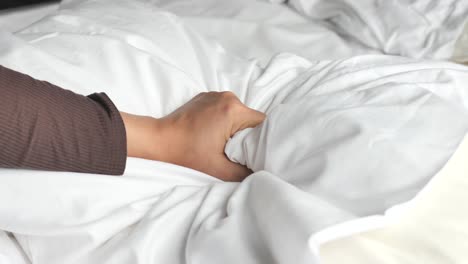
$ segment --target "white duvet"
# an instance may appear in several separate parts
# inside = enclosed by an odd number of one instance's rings
[[[447,62],[378,55],[384,53],[431,58],[449,58],[468,15],[468,2],[450,0],[454,12],[437,12],[440,21],[451,21],[439,32],[426,24],[432,35],[415,35],[415,43],[405,47],[398,37],[410,33],[391,35],[392,45],[387,44],[386,29],[374,24],[369,29],[361,25],[363,32],[351,30],[341,20],[316,24],[327,34],[335,34],[335,40],[326,41],[308,49],[322,51],[304,58],[288,53],[281,53],[268,60],[267,52],[258,61],[248,60],[250,52],[232,55],[219,44],[210,40],[209,32],[195,31],[198,26],[165,11],[187,2],[174,0],[172,8],[158,1],[71,1],[60,11],[16,34],[0,33],[0,63],[80,93],[106,92],[122,111],[159,117],[166,115],[198,93],[205,91],[232,90],[247,105],[267,113],[268,118],[261,126],[238,133],[228,143],[226,150],[228,157],[253,169],[255,173],[241,183],[225,183],[193,170],[159,162],[129,158],[125,175],[121,177],[0,169],[0,230],[13,233],[21,250],[5,235],[1,234],[0,263],[18,263],[19,259],[36,263],[303,263],[318,263],[318,245],[335,237],[385,224],[387,217],[378,217],[389,208],[412,198],[449,159],[468,129],[468,68]],[[310,1],[333,13],[343,11],[345,1]],[[314,58],[336,43],[343,54],[328,60]],[[368,37],[370,29],[383,34],[374,41],[359,42],[355,39]],[[317,20],[304,3],[291,1],[294,7]],[[374,12],[364,6],[352,6],[362,17],[371,16]],[[427,1],[410,1],[433,15]],[[407,19],[400,28],[409,31],[415,20]],[[347,222],[346,226],[334,229],[332,225]],[[374,54],[351,57],[356,49],[358,54]]]

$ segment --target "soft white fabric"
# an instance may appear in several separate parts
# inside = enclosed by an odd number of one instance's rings
[[[244,131],[235,136],[228,145],[226,153],[235,160],[246,164],[254,170],[267,170],[306,191],[326,197],[340,208],[345,208],[358,215],[377,213],[391,205],[409,198],[420,188],[427,177],[431,177],[444,163],[464,134],[466,126],[465,110],[468,106],[466,84],[468,80],[466,68],[443,63],[418,63],[391,57],[365,56],[342,61],[320,62],[310,66],[300,74],[281,84],[274,80],[280,76],[286,80],[284,70],[290,58],[276,58],[261,78],[251,87],[259,98],[253,101],[263,101],[261,109],[267,109],[268,118],[263,125],[253,131]],[[458,88],[450,79],[454,79],[461,84]]]
[[[257,172],[242,183],[224,183],[201,173],[173,165],[129,158],[125,176],[119,177],[0,169],[0,229],[13,232],[29,259],[34,263],[283,263],[318,263],[318,245],[327,239],[322,229],[359,217],[382,213],[393,205],[406,201],[416,194],[452,154],[468,128],[467,101],[468,68],[446,62],[415,61],[398,57],[370,55],[339,60],[314,62],[291,54],[276,55],[264,69],[257,64],[228,54],[222,47],[190,29],[181,20],[150,2],[129,0],[107,1],[101,0],[72,5],[17,34],[0,33],[0,63],[80,93],[107,92],[120,110],[162,117],[201,91],[232,90],[249,106],[267,112],[268,120],[258,128],[246,130],[234,136],[225,150],[228,156],[253,168]],[[375,227],[375,221],[357,220],[369,227]]]
[[[338,59],[362,54],[381,53],[365,46],[352,39],[344,38],[329,28],[322,21],[311,21],[288,6],[270,3],[266,1],[246,0],[231,1],[227,0],[199,0],[195,6],[192,0],[152,0],[156,5],[177,15],[189,27],[209,38],[214,39],[230,52],[244,58],[258,60],[261,66],[267,65],[271,58],[280,53],[292,53],[311,60]]]

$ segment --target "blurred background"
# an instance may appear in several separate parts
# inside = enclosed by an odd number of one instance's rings
[[[57,0],[2,0],[0,3],[0,9],[5,9],[23,7],[29,5],[33,5],[49,3],[54,2],[60,2]]]
[[[0,30],[2,30],[10,32],[14,32],[23,28],[40,19],[51,12],[57,9],[60,2],[60,0],[0,0]]]

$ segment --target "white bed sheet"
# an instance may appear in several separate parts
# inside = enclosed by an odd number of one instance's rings
[[[52,257],[59,263],[86,259],[87,263],[109,261],[119,261],[123,263],[143,261],[148,258],[166,263],[180,263],[186,256],[203,263],[208,263],[204,257],[210,256],[213,263],[224,261],[230,256],[233,263],[254,261],[260,259],[267,263],[271,260],[288,263],[299,254],[303,254],[304,241],[317,230],[329,225],[330,222],[317,222],[317,218],[322,216],[319,211],[310,212],[319,208],[308,207],[322,203],[322,215],[329,215],[333,207],[318,201],[312,202],[315,198],[305,195],[268,174],[259,173],[238,187],[234,184],[223,184],[209,185],[217,181],[206,176],[174,166],[131,159],[125,177],[120,180],[68,175],[66,181],[63,174],[45,173],[34,173],[33,177],[42,176],[61,188],[51,195],[37,202],[43,206],[59,197],[60,203],[51,203],[66,210],[65,214],[55,215],[59,221],[52,217],[59,212],[51,210],[52,216],[46,217],[40,212],[20,215],[24,222],[7,225],[10,230],[16,228],[17,237],[29,257],[33,257],[36,263],[44,263]],[[203,86],[210,90],[216,90],[220,87],[237,87],[236,93],[248,104],[259,109],[268,109],[268,98],[259,99],[261,95],[275,95],[273,91],[266,91],[263,87],[282,89],[313,65],[306,60],[288,55],[279,56],[269,66],[267,72],[262,72],[251,63],[225,56],[219,47],[214,49],[218,60],[198,58],[192,58],[191,52],[180,54],[181,46],[175,48],[171,36],[175,31],[158,40],[163,40],[155,49],[143,30],[126,35],[102,26],[92,28],[93,32],[114,37],[117,41],[85,39],[88,50],[69,44],[80,43],[81,35],[94,24],[84,20],[77,20],[74,11],[66,11],[53,19],[62,22],[57,25],[47,21],[22,33],[21,38],[30,42],[26,45],[22,40],[6,35],[1,36],[8,44],[2,51],[2,62],[41,78],[52,80],[56,83],[82,93],[93,92],[89,87],[90,83],[100,87],[114,87],[107,91],[120,107],[128,111],[162,116],[201,89],[197,85]],[[419,74],[402,75],[406,70],[400,66],[401,60],[394,58],[363,57],[331,63],[325,62],[314,65],[316,70],[322,71],[324,76],[339,75],[347,71],[350,65],[389,64],[381,69],[379,74],[387,74],[393,63],[398,70],[391,70],[396,74],[400,73],[396,80],[421,78]],[[443,82],[449,80],[445,87],[447,91],[454,91],[454,79],[461,85],[465,84],[462,73],[458,78],[453,72],[464,71],[457,66],[443,63],[435,64],[405,61],[408,69],[418,69],[427,74],[438,72],[438,76],[424,85],[427,90],[437,93],[430,83],[443,86]],[[270,48],[262,48],[263,44],[282,38],[280,34],[276,36],[274,28],[265,32],[266,38],[259,42],[259,46],[245,49],[236,48],[237,43],[246,43],[241,40],[226,46],[239,56],[252,58],[259,50],[261,65],[267,65],[268,58],[295,42],[294,39]],[[231,157],[249,163],[251,167],[268,165],[252,159],[255,155],[247,153],[263,152],[261,144],[255,151],[247,144],[249,137],[254,140],[266,130],[261,129],[239,136],[229,144],[227,151]],[[14,187],[24,195],[28,192],[38,195],[43,194],[32,186],[50,190],[49,184],[40,182],[28,187],[21,183],[32,179],[27,172],[3,171],[9,187]],[[315,103],[319,105],[323,102],[330,107],[336,96],[326,98],[328,86],[336,87],[339,99],[340,84],[350,79],[335,78],[335,82],[324,82],[322,88],[316,82],[316,95],[323,93],[324,97]],[[278,176],[306,190],[308,188],[300,178],[288,178],[292,171],[288,164],[280,160],[276,164],[284,166],[268,168]],[[453,134],[439,135],[438,143],[443,139],[453,140],[447,145],[446,154],[438,159],[446,159],[455,148],[464,128],[463,124],[454,128]],[[174,83],[183,87],[184,91],[167,91],[165,95],[154,91],[148,87],[162,85],[169,86]],[[454,105],[464,106],[463,94],[449,94],[441,94],[441,96],[452,101]],[[197,39],[196,53],[206,54],[215,47]],[[228,240],[231,241],[232,256],[228,249],[214,252],[209,248]],[[30,207],[29,201],[23,202],[13,199],[17,207],[7,209],[17,213]],[[337,209],[334,219],[352,219],[352,208],[347,208],[347,213]],[[256,220],[263,224],[268,219],[279,219],[269,226],[253,226],[250,217],[262,217]],[[239,228],[245,233],[252,232],[265,241],[259,244],[255,237],[237,237]],[[444,111],[458,112],[445,104],[436,100],[432,106]],[[130,44],[145,52],[141,54],[119,45],[118,41]],[[226,3],[224,11],[234,14],[246,14]],[[129,95],[128,86],[139,80],[140,89]],[[263,246],[253,251],[242,247],[236,242],[243,241],[248,245]],[[111,65],[115,66],[99,78],[89,73],[98,72]],[[111,186],[109,190],[84,191],[90,186]],[[191,222],[189,244],[184,248],[187,230],[180,230],[181,226],[189,227]],[[281,7],[273,6],[270,10],[286,12],[300,20],[300,17]],[[324,50],[319,49],[303,56],[325,56]],[[148,68],[154,72],[139,73],[126,64],[133,64],[140,70]],[[108,215],[94,224],[88,223],[89,219],[94,219],[98,211],[100,216]],[[130,72],[127,75],[109,82],[116,72]],[[358,97],[366,93],[347,94],[355,103],[359,101]],[[163,20],[156,32],[166,32],[163,26],[172,27]],[[109,44],[110,51],[104,52],[99,46],[100,42]],[[306,53],[304,46],[291,45],[290,51],[301,50]],[[105,203],[91,206],[83,201],[84,197],[91,202],[100,201]],[[342,48],[343,56],[347,57],[354,48]],[[152,105],[148,98],[164,101],[164,104]],[[384,103],[389,97],[379,93],[381,98],[374,102]],[[399,197],[399,201],[407,199],[419,189],[415,188],[407,196]],[[383,209],[382,205],[373,205],[364,212],[375,211],[377,207]],[[168,76],[166,80],[155,80],[151,75]],[[380,224],[386,220],[379,219],[363,229]],[[297,262],[309,260],[314,254],[314,245],[311,245],[312,254]],[[312,33],[306,30],[306,43],[313,43],[313,38],[307,39]],[[266,210],[265,203],[274,203],[273,211]],[[296,101],[301,94],[284,94]],[[90,54],[99,55],[100,63],[92,58],[86,58]],[[231,214],[230,221],[220,221],[226,213]],[[152,174],[156,171],[168,177],[158,176],[157,182]],[[285,212],[297,213],[297,218],[289,218]],[[75,242],[63,248],[64,239]],[[263,213],[259,214],[244,206],[249,205]],[[120,197],[110,202],[105,202],[105,197]],[[171,208],[172,214],[159,212],[165,208]],[[182,73],[174,74],[173,67],[182,69]],[[126,201],[124,208],[118,210],[112,206],[121,205]],[[188,187],[177,187],[168,191],[163,190],[181,184]],[[247,89],[255,79],[256,89]],[[78,224],[87,227],[83,230],[72,227]],[[41,221],[33,225],[29,224],[28,219]],[[259,4],[255,2],[245,3],[247,7]],[[191,46],[196,37],[189,34]],[[285,228],[283,223],[292,224],[292,229]],[[71,227],[62,225],[78,220]],[[313,127],[302,127],[306,131],[313,131]],[[365,79],[355,83],[359,86],[366,82]],[[213,210],[213,208],[227,208],[227,213],[222,210]],[[338,244],[341,251],[348,244]],[[196,230],[197,225],[205,229],[201,232]],[[396,112],[389,112],[388,118],[394,116]],[[63,193],[71,192],[72,195],[63,197]],[[256,38],[259,34],[251,34],[249,38]],[[194,206],[198,208],[199,212],[191,211]],[[73,252],[72,248],[80,248],[79,252]],[[205,69],[200,73],[200,62]],[[288,103],[288,98],[277,99]],[[128,186],[134,186],[134,191],[128,190]],[[254,195],[250,193],[252,189],[259,193]],[[83,191],[86,196],[80,195],[77,190]],[[150,245],[152,253],[145,252]],[[109,55],[119,55],[111,60]],[[174,224],[174,217],[181,221]],[[309,24],[297,26],[303,29]],[[165,232],[160,232],[162,227],[166,227]],[[121,13],[123,17],[133,15]],[[335,38],[339,45],[342,40]],[[238,148],[244,143],[245,149]],[[276,153],[277,158],[285,157]],[[175,253],[183,250],[186,254]],[[297,234],[288,238],[287,234]],[[172,231],[171,226],[179,227]],[[364,213],[357,210],[354,214]],[[305,109],[311,104],[304,104]],[[382,118],[382,113],[375,112]],[[441,117],[448,115],[441,112]],[[235,16],[232,21],[240,19]],[[274,16],[276,20],[282,16]],[[169,248],[174,251],[165,252]],[[194,79],[186,80],[187,76]],[[264,16],[269,15],[264,10]],[[454,125],[448,120],[448,125]],[[160,200],[160,195],[166,198]],[[37,236],[32,240],[31,235]],[[325,32],[325,39],[329,38]],[[56,236],[56,240],[49,236]],[[46,67],[38,62],[45,63]],[[87,80],[86,84],[80,81]],[[145,53],[153,55],[148,57]],[[263,78],[257,79],[262,74]],[[276,111],[281,114],[286,112]]]

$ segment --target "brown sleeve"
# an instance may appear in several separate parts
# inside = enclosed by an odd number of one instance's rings
[[[107,95],[103,93],[95,93],[86,97],[58,87],[47,82],[34,79],[29,76],[6,68],[0,65],[0,167],[93,173],[119,175],[123,173],[126,161],[126,134],[124,125],[119,112]]]

